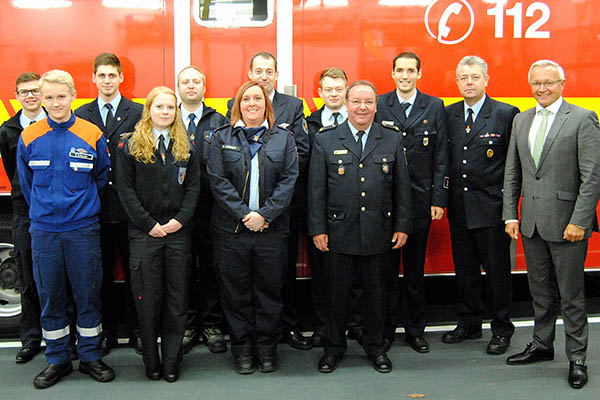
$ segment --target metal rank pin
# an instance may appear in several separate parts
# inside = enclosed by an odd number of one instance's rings
[[[488,158],[492,158],[494,154],[494,153],[493,149],[489,148],[488,150],[487,148],[486,154]]]
[[[466,133],[469,134],[471,130],[471,129],[470,125],[467,125],[465,129]]]
[[[384,174],[388,174],[389,172],[389,165],[387,163],[387,158],[383,157],[385,158],[382,158],[382,171]]]
[[[345,173],[345,168],[341,159],[339,159],[338,162],[338,175],[344,175]]]

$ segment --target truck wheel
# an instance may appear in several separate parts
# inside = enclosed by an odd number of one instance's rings
[[[0,337],[6,337],[19,338],[19,332],[21,312],[20,293],[18,289],[19,285],[16,261],[14,255],[12,237],[11,215],[0,215]]]

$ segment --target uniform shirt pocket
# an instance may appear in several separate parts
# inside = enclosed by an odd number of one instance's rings
[[[91,172],[93,169],[93,163],[84,161],[70,161],[67,176],[66,184],[68,188],[76,190],[81,190],[87,188],[91,183]]]
[[[30,160],[28,165],[33,171],[33,177],[32,184],[35,186],[49,186],[52,179],[52,170],[50,169],[51,161],[49,160]]]
[[[437,131],[426,128],[419,128],[415,131],[414,140],[414,150],[418,152],[431,152],[431,150],[434,146],[436,142],[437,138]]]

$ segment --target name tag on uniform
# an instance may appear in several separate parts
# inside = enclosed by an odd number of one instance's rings
[[[224,144],[223,146],[222,144],[222,149],[234,150],[235,151],[240,151],[240,148],[237,146]]]
[[[93,163],[75,162],[70,162],[69,166],[75,171],[80,171],[78,170],[86,171],[90,171],[93,167]]]
[[[50,165],[50,160],[30,160],[27,164],[31,167],[36,167],[41,166],[46,167]]]
[[[333,154],[336,155],[344,155],[348,154],[348,150],[346,149],[343,149],[339,150],[334,150]]]
[[[93,160],[93,155],[89,153],[84,149],[76,149],[72,147],[69,153],[69,157],[74,158],[88,160]]]

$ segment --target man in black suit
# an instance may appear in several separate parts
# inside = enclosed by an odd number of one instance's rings
[[[312,113],[306,120],[308,126],[311,149],[316,134],[326,127],[339,125],[347,119],[347,112],[345,104],[345,95],[347,87],[347,77],[344,71],[338,68],[329,68],[323,70],[319,78],[319,84],[318,93],[325,103],[322,107]],[[322,346],[325,335],[327,306],[326,297],[325,263],[326,259],[325,255],[315,247],[313,243],[309,243],[309,256],[311,272],[311,290],[312,304],[316,317],[314,333],[311,339],[313,346]],[[349,331],[360,329],[360,315],[354,311],[358,308],[358,304],[350,307],[351,318],[348,327]],[[359,296],[353,296],[352,303],[359,301]]]
[[[466,56],[459,63],[456,70],[456,83],[464,100],[448,106],[448,129],[450,148],[450,183],[448,213],[458,296],[458,323],[455,329],[443,335],[442,340],[446,343],[459,343],[466,339],[477,339],[482,337],[483,306],[482,302],[483,282],[481,275],[481,267],[486,271],[486,292],[491,315],[492,337],[487,347],[488,354],[502,354],[506,352],[515,328],[510,319],[510,310],[512,295],[510,252],[510,238],[505,235],[502,217],[502,193],[504,168],[513,119],[518,112],[518,108],[494,100],[488,97],[485,92],[489,79],[486,62],[478,56]]]
[[[29,208],[22,191],[16,168],[16,154],[18,141],[22,131],[29,125],[45,118],[47,114],[43,107],[39,81],[40,77],[37,73],[25,72],[17,76],[15,93],[17,101],[23,106],[15,115],[3,123],[0,129],[0,150],[6,174],[11,184],[11,200],[13,207],[13,217],[12,221],[15,258],[17,267],[21,306],[20,335],[22,347],[18,352],[15,359],[16,363],[25,363],[29,361],[39,352],[42,335],[40,320],[41,311],[38,294],[33,273],[31,246]]]
[[[101,208],[100,217],[103,272],[102,292],[102,310],[103,332],[102,346],[105,356],[117,343],[117,327],[119,315],[125,310],[130,339],[129,344],[141,355],[142,347],[138,326],[136,313],[132,298],[129,275],[129,253],[127,217],[114,186],[115,176],[115,164],[113,159],[121,134],[134,131],[135,125],[141,117],[143,106],[120,95],[119,88],[124,79],[120,61],[117,56],[111,53],[101,53],[94,61],[92,79],[98,90],[97,99],[78,108],[75,112],[76,116],[93,123],[101,129],[106,138],[112,167],[109,176],[109,181],[101,197]],[[115,264],[117,251],[120,256],[125,276],[125,298],[119,295],[119,291],[114,282],[113,268]]]
[[[506,233],[516,240],[520,229],[522,239],[535,317],[533,338],[523,352],[509,356],[506,361],[510,366],[553,360],[556,321],[560,311],[564,321],[566,352],[569,363],[568,383],[574,388],[582,388],[588,381],[586,361],[588,338],[588,327],[585,300],[584,267],[589,239],[593,231],[598,232],[597,205],[600,192],[600,128],[596,113],[568,103],[562,97],[566,74],[560,65],[550,60],[538,60],[530,67],[528,79],[533,95],[537,102],[536,106],[517,115],[514,120],[505,169],[502,216],[506,223]],[[521,199],[520,216],[518,208]]]
[[[412,188],[412,203],[413,233],[402,250],[402,258],[404,279],[403,302],[406,313],[404,320],[406,335],[406,341],[416,352],[425,353],[429,351],[428,343],[424,338],[426,301],[424,279],[424,268],[429,230],[432,220],[440,220],[443,216],[448,194],[446,177],[448,164],[447,115],[442,100],[423,93],[416,88],[417,82],[422,77],[421,62],[416,54],[404,51],[393,59],[392,77],[396,84],[396,89],[379,97],[376,121],[386,125],[398,126],[402,144],[406,152]],[[386,325],[386,337],[393,342],[397,320],[398,295],[397,280],[400,251],[393,252],[388,289],[388,299],[389,307]]]
[[[299,316],[295,304],[297,297],[295,293],[296,279],[296,264],[298,256],[298,247],[299,235],[305,224],[306,194],[305,179],[306,167],[308,162],[309,150],[308,128],[303,113],[303,104],[300,99],[284,94],[279,93],[275,88],[278,75],[276,58],[269,52],[261,52],[254,55],[250,61],[249,79],[259,83],[265,90],[272,104],[275,117],[274,125],[282,126],[292,132],[297,147],[299,170],[300,175],[296,183],[295,191],[290,208],[290,229],[288,241],[287,269],[283,289],[283,297],[284,307],[282,316],[283,334],[282,340],[295,348],[305,350],[312,348],[311,340],[303,335],[298,328]],[[229,99],[228,104],[228,112],[226,118],[229,122],[233,99]]]
[[[329,253],[327,272],[327,290],[329,307],[324,355],[319,362],[319,371],[325,373],[335,370],[347,348],[345,333],[348,303],[356,275],[363,289],[364,326],[363,346],[374,368],[379,372],[391,372],[392,364],[386,355],[387,347],[383,333],[385,314],[385,300],[384,287],[391,249],[403,246],[410,231],[410,184],[405,156],[396,129],[373,123],[377,107],[376,90],[370,82],[358,81],[349,86],[346,96],[349,120],[316,136],[310,162],[308,208],[309,234],[320,251]]]
[[[207,106],[203,101],[206,87],[206,78],[204,73],[194,66],[188,66],[180,71],[177,77],[177,84],[178,94],[181,101],[180,107],[183,122],[187,129],[190,140],[194,145],[200,157],[201,179],[201,190],[195,213],[192,241],[193,262],[192,267],[192,278],[190,284],[190,307],[183,342],[183,351],[186,355],[196,343],[203,339],[211,353],[220,353],[225,352],[227,348],[223,333],[224,317],[221,307],[213,260],[213,251],[210,227],[210,218],[214,201],[210,187],[206,170],[209,152],[209,148],[214,130],[225,124],[225,118],[213,108]]]

